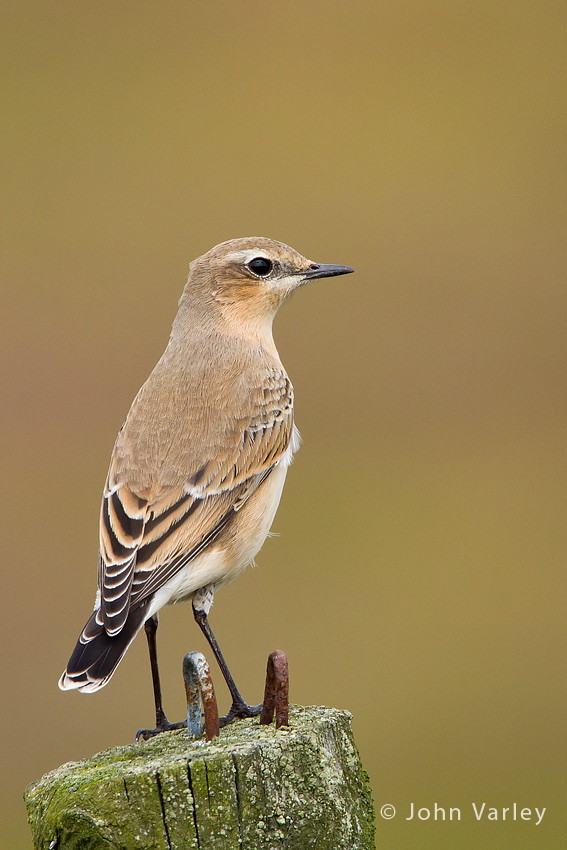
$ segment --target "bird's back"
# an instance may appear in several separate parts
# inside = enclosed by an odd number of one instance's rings
[[[205,346],[198,340],[187,340],[183,348],[169,346],[136,397],[116,440],[109,472],[109,487],[127,484],[139,495],[147,498],[153,489],[184,486],[197,491],[234,457],[241,468],[246,469],[245,435],[283,424],[289,442],[293,420],[293,388],[280,360],[270,351],[232,339],[218,341],[215,346]]]

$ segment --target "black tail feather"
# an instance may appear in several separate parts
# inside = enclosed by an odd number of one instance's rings
[[[64,690],[77,688],[83,692],[93,692],[104,686],[108,681],[146,619],[147,603],[130,610],[121,632],[115,635],[109,636],[104,627],[96,621],[97,611],[93,612],[83,630],[59,683],[59,687]]]

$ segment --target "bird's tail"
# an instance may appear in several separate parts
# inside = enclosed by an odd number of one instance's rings
[[[59,687],[63,690],[77,689],[84,693],[91,693],[106,685],[146,618],[147,605],[143,604],[130,611],[122,629],[118,634],[110,636],[96,617],[100,610],[95,610],[87,622],[79,638],[66,668],[59,681]]]

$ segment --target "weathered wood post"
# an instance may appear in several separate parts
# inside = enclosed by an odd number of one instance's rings
[[[185,730],[165,733],[140,744],[113,748],[83,761],[65,764],[28,787],[25,798],[36,850],[208,850],[307,850],[371,850],[374,846],[374,816],[370,787],[353,739],[350,713],[329,708],[296,706],[290,708],[289,727],[261,726],[258,718],[237,721],[222,730],[220,736],[207,743],[204,738],[190,739]]]

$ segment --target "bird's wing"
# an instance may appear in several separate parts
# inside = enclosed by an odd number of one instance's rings
[[[121,480],[111,465],[101,509],[99,577],[100,605],[96,618],[109,635],[116,634],[122,629],[130,608],[143,602],[193,559],[213,540],[262,483],[290,446],[293,432],[293,389],[284,372],[256,391],[247,416],[233,423],[230,440],[225,438],[222,453],[213,447],[197,469],[188,469],[184,486],[154,485],[146,490]]]

